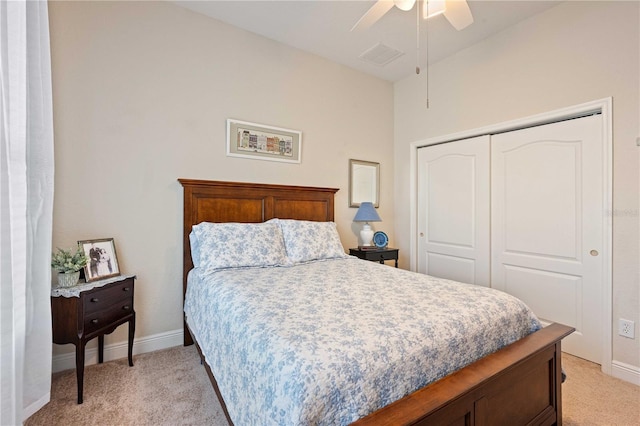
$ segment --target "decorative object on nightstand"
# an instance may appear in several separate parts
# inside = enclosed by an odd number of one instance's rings
[[[378,262],[382,264],[387,260],[395,260],[395,267],[398,268],[398,261],[399,249],[391,248],[376,248],[370,249],[354,248],[349,249],[349,254],[357,257],[361,259],[371,261]]]
[[[79,246],[81,247],[88,259],[88,261],[84,269],[84,273],[86,282],[101,280],[120,275],[119,266],[116,253],[114,239],[112,238],[99,239],[78,241]]]
[[[374,245],[378,248],[386,248],[388,244],[388,237],[384,232],[380,231],[376,231],[373,236],[373,241]]]
[[[360,235],[363,247],[372,246],[372,243],[371,243],[374,233],[369,224],[369,222],[377,222],[382,221],[371,202],[362,202],[354,218],[354,222],[365,222],[361,231],[360,230]]]
[[[128,358],[129,366],[133,366],[132,352],[135,329],[134,288],[135,275],[123,275],[102,280],[82,284],[71,288],[59,287],[54,287],[51,292],[51,301],[53,342],[57,344],[74,344],[76,348],[76,372],[77,380],[78,404],[83,403],[83,383],[86,343],[98,336],[98,362],[103,363],[104,341],[104,335],[112,333],[117,327],[127,322],[129,323],[128,344]]]
[[[74,254],[71,250],[65,250],[58,248],[56,252],[52,253],[52,257],[51,264],[52,268],[58,271],[58,287],[71,287],[76,285],[79,281],[80,271],[84,268],[87,263],[87,258],[80,248],[78,247]]]

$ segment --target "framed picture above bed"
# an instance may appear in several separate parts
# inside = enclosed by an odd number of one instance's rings
[[[84,273],[86,282],[90,282],[120,275],[119,265],[117,258],[114,240],[113,238],[107,238],[103,239],[98,239],[77,241],[88,259],[87,264],[84,269]]]
[[[301,163],[301,158],[302,136],[300,131],[241,121],[231,119],[227,119],[227,156],[292,163]]]
[[[359,207],[362,202],[372,202],[375,208],[379,207],[380,168],[380,164],[376,162],[364,161],[361,160],[349,159],[349,207]]]

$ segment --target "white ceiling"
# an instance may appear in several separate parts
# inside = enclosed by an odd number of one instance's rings
[[[429,19],[427,24],[422,20],[419,59],[416,48],[416,8],[406,13],[394,7],[379,21],[367,30],[350,32],[352,27],[375,1],[369,0],[300,0],[296,1],[254,0],[222,1],[218,0],[192,1],[175,1],[176,4],[219,20],[269,38],[392,82],[402,79],[415,72],[417,60],[422,68],[426,65],[426,28],[428,28],[429,46],[429,63],[434,63],[500,31],[562,2],[560,1],[498,1],[468,0],[469,6],[475,22],[461,31],[456,31],[442,15]],[[358,58],[361,54],[379,43],[403,51],[404,55],[385,66],[369,64]]]

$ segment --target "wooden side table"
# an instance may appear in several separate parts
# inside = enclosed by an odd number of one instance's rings
[[[389,248],[361,249],[359,248],[349,248],[349,254],[357,257],[364,260],[375,261],[379,261],[379,263],[384,264],[386,260],[395,260],[395,267],[398,268],[398,263],[399,249]]]
[[[135,329],[134,290],[135,275],[124,275],[103,280],[88,283],[69,288],[53,287],[51,295],[52,319],[53,342],[57,344],[74,344],[76,348],[76,367],[78,398],[78,404],[83,403],[83,382],[85,358],[85,346],[87,342],[98,336],[98,362],[103,363],[104,335],[112,333],[117,327],[127,322],[129,323],[128,344],[128,358],[129,366],[133,366],[132,352]]]

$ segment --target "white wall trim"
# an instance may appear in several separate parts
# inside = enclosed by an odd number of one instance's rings
[[[417,150],[422,147],[485,135],[500,133],[559,121],[597,113],[602,114],[604,148],[603,157],[603,162],[605,177],[604,211],[613,211],[613,156],[612,97],[601,99],[532,116],[451,134],[434,137],[416,141],[410,144],[409,182],[410,228],[410,269],[416,272],[418,251],[417,244],[417,200],[418,196],[417,167]],[[602,254],[607,260],[603,266],[603,282],[602,297],[603,313],[602,362],[601,367],[604,374],[613,375],[612,368],[613,347],[612,332],[612,268],[613,224],[612,215],[605,215],[604,236]]]
[[[640,386],[640,368],[614,360],[612,363],[612,376],[631,383]]]
[[[418,167],[418,148],[420,147],[419,142],[413,142],[410,147],[410,157],[409,162],[410,172],[409,192],[410,234],[409,243],[410,250],[409,254],[410,270],[416,272],[418,267],[417,263],[418,243],[417,229],[418,229],[417,217],[418,195],[418,183],[417,179]]]
[[[179,329],[171,331],[134,339],[133,352],[134,355],[165,349],[183,344],[183,329]],[[128,345],[127,341],[110,344],[104,346],[104,362],[122,358],[127,357],[127,353]],[[53,357],[52,364],[52,371],[57,372],[75,368],[75,349],[73,352],[57,355]],[[96,346],[95,348],[85,350],[85,366],[96,364],[98,359],[98,350]]]

